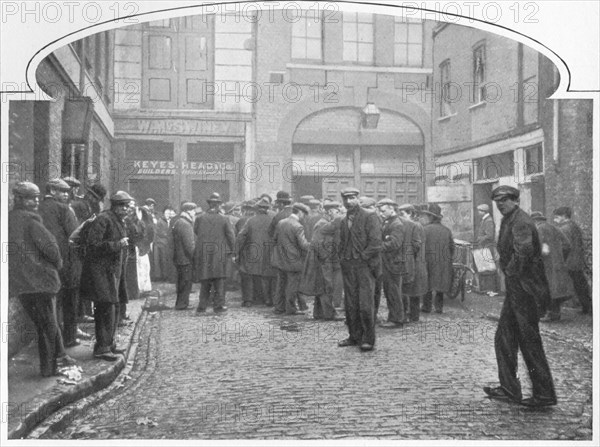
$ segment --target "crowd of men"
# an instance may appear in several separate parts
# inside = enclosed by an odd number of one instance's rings
[[[176,310],[189,309],[193,283],[201,284],[196,313],[204,314],[210,306],[215,313],[226,312],[226,280],[238,274],[243,308],[255,305],[272,306],[275,314],[298,315],[307,311],[306,297],[314,297],[313,317],[318,320],[345,320],[349,337],[337,343],[340,347],[357,346],[363,351],[374,350],[376,325],[391,330],[419,320],[420,312],[443,312],[444,297],[453,287],[455,245],[451,230],[442,224],[441,207],[433,202],[425,205],[399,204],[388,198],[377,201],[360,195],[358,188],[342,189],[340,202],[304,196],[294,203],[289,193],[279,190],[273,203],[269,193],[236,206],[223,203],[218,192],[209,195],[206,210],[189,200],[181,204],[179,215],[168,205],[161,216],[154,215],[155,200],[149,198],[141,208],[127,192],[119,191],[110,196],[110,209],[99,211],[107,189],[97,184],[89,187],[84,197],[77,196],[78,181],[71,178],[49,180],[43,202],[39,203],[39,189],[34,183],[20,182],[14,188],[15,205],[9,216],[10,242],[14,245],[9,257],[11,295],[17,295],[37,328],[42,376],[54,375],[60,366],[75,363],[64,350],[79,343],[78,337],[88,336],[77,328],[78,321],[89,319],[92,311],[85,303],[92,303],[95,326],[94,357],[113,362],[122,351],[116,344],[116,329],[127,319],[126,302],[142,291],[144,264],[139,260],[147,258],[153,280],[176,282]],[[493,256],[506,278],[506,298],[495,337],[501,387],[484,389],[490,397],[511,399],[533,405],[553,405],[557,400],[539,336],[538,320],[547,310],[550,322],[560,318],[560,303],[576,291],[584,312],[591,313],[591,300],[583,270],[583,247],[579,227],[570,220],[571,210],[565,207],[555,210],[556,227],[547,223],[542,213],[527,214],[518,207],[519,190],[506,186],[496,188],[491,195],[503,217],[497,242],[488,205],[479,205],[481,223],[477,237],[479,245],[492,247]],[[522,400],[516,370],[516,351],[521,348],[534,383],[534,397]],[[382,293],[387,301],[387,321],[377,320]]]

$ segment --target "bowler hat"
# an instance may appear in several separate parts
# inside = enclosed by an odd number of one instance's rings
[[[386,205],[396,207],[399,205],[391,199],[389,198],[384,198],[377,202],[376,206],[379,207]]]
[[[276,201],[279,202],[285,202],[290,203],[291,201],[291,197],[289,193],[285,191],[278,191],[276,195]]]
[[[440,219],[443,217],[441,213],[441,208],[438,204],[434,203],[429,203],[421,209],[421,212],[424,213],[431,215],[436,218]]]
[[[295,210],[299,210],[305,212],[307,215],[310,211],[310,209],[304,204],[300,202],[297,202],[293,204],[292,209]]]
[[[486,204],[481,204],[477,206],[477,209],[483,212],[489,213],[489,206]]]
[[[491,199],[495,201],[499,200],[505,197],[513,197],[514,199],[518,199],[520,194],[519,190],[513,187],[506,185],[501,185],[493,190],[491,195]]]
[[[216,203],[214,202],[221,203],[222,203],[222,201],[219,193],[213,192],[207,200],[207,202],[212,203],[210,202]]]
[[[116,191],[110,198],[111,203],[113,204],[117,204],[128,203],[135,200],[135,199],[126,192],[124,191]]]
[[[47,187],[55,189],[62,191],[69,191],[71,188],[65,181],[59,178],[56,178],[49,180],[47,184]]]
[[[40,191],[37,185],[33,183],[26,181],[22,181],[17,183],[16,183],[12,191],[16,195],[23,197],[34,197],[40,195]]]
[[[347,187],[349,188],[342,189],[340,193],[342,197],[358,196],[360,193],[360,192],[357,188],[351,187]]]
[[[69,176],[68,177],[64,177],[62,180],[66,182],[71,188],[75,187],[79,187],[81,184],[81,182],[77,179],[75,177]]]

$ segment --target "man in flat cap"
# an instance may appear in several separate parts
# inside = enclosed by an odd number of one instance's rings
[[[69,244],[69,238],[78,226],[77,218],[66,202],[71,187],[63,180],[55,177],[46,183],[46,196],[39,206],[39,212],[45,226],[55,237],[59,247],[63,264],[59,272],[61,281],[61,288],[57,297],[57,312],[58,320],[62,327],[62,334],[65,347],[71,347],[80,344],[77,338],[78,300],[77,288],[79,288],[80,270],[76,253]]]
[[[355,188],[347,188],[341,191],[344,206],[347,210],[347,214],[342,220],[340,228],[340,243],[338,250],[344,282],[346,321],[350,336],[337,344],[341,347],[359,345],[362,351],[370,351],[374,348],[375,336],[374,292],[377,267],[379,263],[382,244],[381,235],[381,223],[376,213],[366,211],[360,207],[359,198],[359,190]]]
[[[176,292],[177,296],[175,305],[175,309],[180,310],[184,310],[189,308],[189,297],[193,283],[193,277],[192,272],[195,247],[195,241],[193,225],[194,224],[196,204],[192,202],[184,202],[181,207],[180,217],[175,221],[173,228],[173,239],[174,251],[173,260],[177,269]]]
[[[570,243],[571,249],[567,258],[567,268],[575,288],[575,292],[581,305],[583,314],[592,314],[592,302],[588,280],[585,274],[585,256],[582,231],[578,224],[572,220],[572,208],[564,206],[554,210],[553,215],[553,219],[558,228],[566,235]]]
[[[424,296],[421,311],[426,313],[430,313],[432,309],[432,302],[436,313],[443,313],[443,299],[444,295],[450,292],[452,286],[454,270],[453,269],[453,262],[455,246],[452,231],[441,223],[442,218],[441,209],[439,205],[435,203],[429,203],[421,212],[425,236],[425,254],[427,266],[428,290]],[[435,291],[435,300],[432,296]]]
[[[213,295],[213,310],[217,313],[224,312],[228,309],[225,305],[225,279],[227,275],[227,263],[235,248],[235,238],[233,226],[227,216],[220,213],[220,208],[222,201],[218,193],[212,193],[207,200],[209,209],[196,219],[194,225],[195,240],[194,271],[195,281],[201,283],[197,313],[205,312],[210,302],[211,294]]]
[[[125,191],[118,191],[110,197],[111,208],[100,213],[90,225],[87,236],[87,248],[83,264],[80,291],[82,298],[94,301],[95,337],[94,354],[95,358],[110,361],[118,360],[117,354],[121,354],[125,351],[116,347],[116,332],[118,327],[120,294],[126,294],[125,281],[124,277],[126,253],[128,242],[125,220],[130,204],[134,199]]]
[[[308,254],[305,261],[301,286],[301,292],[310,296],[315,296],[313,314],[314,320],[343,320],[344,318],[337,315],[334,298],[337,294],[341,300],[343,281],[337,248],[336,240],[339,235],[341,220],[340,209],[342,205],[338,202],[329,201],[324,204],[325,214],[314,226],[313,236]]]
[[[75,363],[68,355],[64,354],[61,331],[59,327],[55,310],[55,297],[60,288],[60,281],[58,271],[62,265],[61,255],[55,237],[43,224],[38,211],[40,190],[35,184],[28,182],[18,182],[14,188],[14,207],[9,213],[8,221],[9,241],[7,246],[9,279],[8,283],[10,296],[18,296],[25,311],[35,325],[38,337],[38,346],[41,375],[45,377],[56,375],[59,367],[71,365]]]
[[[239,269],[240,284],[242,303],[242,307],[251,307],[253,302],[252,289],[253,291],[251,274],[247,272],[243,265],[232,263],[231,269]],[[255,202],[252,200],[248,200],[241,203],[241,210],[242,214],[234,226],[236,241],[239,235],[239,234],[248,221],[255,213]]]
[[[380,324],[385,328],[393,328],[402,327],[405,319],[404,308],[402,300],[402,275],[404,268],[403,252],[405,233],[406,228],[398,217],[396,210],[398,205],[392,200],[388,198],[385,198],[376,203],[379,214],[383,221],[382,232],[382,281],[383,291],[387,300],[388,312],[387,322]]]
[[[262,197],[255,205],[255,214],[248,219],[236,238],[236,261],[240,268],[249,278],[249,290],[248,295],[252,300],[251,304],[263,304],[267,306],[273,306],[273,296],[277,271],[271,264],[271,260],[274,244],[268,233],[269,227],[274,216],[268,213],[271,204],[266,197]]]
[[[305,232],[306,239],[310,242],[312,241],[314,227],[317,222],[322,219],[321,206],[321,201],[317,199],[310,199],[307,205],[310,210],[309,214],[304,222]]]
[[[275,302],[276,311],[285,307],[285,314],[292,315],[304,314],[304,310],[299,310],[296,303],[300,299],[299,287],[305,258],[308,252],[309,244],[305,237],[304,228],[302,224],[309,212],[309,208],[304,204],[299,202],[292,205],[292,212],[290,216],[280,221],[277,225],[273,239],[274,245],[274,249],[272,259],[272,265],[276,267],[282,280],[281,286],[285,293],[285,303]]]
[[[540,316],[547,310],[550,300],[550,294],[542,260],[541,245],[536,227],[529,215],[519,208],[519,189],[504,185],[493,189],[491,197],[503,217],[497,244],[500,266],[505,275],[506,293],[495,336],[495,347],[500,385],[496,387],[484,387],[484,392],[491,398],[515,401],[523,405],[535,407],[556,405],[557,401],[553,380],[543,347],[538,324]],[[529,371],[533,393],[531,397],[522,400],[521,386],[517,373],[519,348]]]

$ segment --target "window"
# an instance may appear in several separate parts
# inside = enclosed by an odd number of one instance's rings
[[[486,63],[485,44],[481,44],[473,49],[473,83],[472,100],[474,104],[477,104],[485,101],[485,90],[486,68]]]
[[[423,56],[423,22],[419,19],[400,17],[395,17],[394,52],[394,62],[396,66],[411,66],[418,67],[422,66]]]
[[[303,10],[298,20],[293,23],[292,32],[292,59],[315,60],[322,61],[322,20],[320,12],[311,10],[307,11]]]
[[[177,19],[156,21],[145,24],[143,30],[143,89],[142,102],[144,107],[153,107],[165,109],[179,108],[198,109],[211,109],[215,101],[211,86],[214,78],[214,14],[203,16],[193,16]]]
[[[543,172],[543,155],[542,144],[537,144],[537,145],[525,148],[524,150],[525,158],[525,171],[526,175],[529,175]]]
[[[345,12],[343,14],[343,61],[367,64],[373,64],[374,44],[373,14]]]
[[[502,177],[514,176],[514,151],[508,151],[506,152],[492,155],[474,160],[476,172],[476,180],[495,180]]]
[[[440,76],[441,74],[440,83],[441,90],[440,107],[440,117],[448,116],[453,114],[452,105],[451,94],[450,90],[451,84],[450,60],[446,60],[440,64]]]

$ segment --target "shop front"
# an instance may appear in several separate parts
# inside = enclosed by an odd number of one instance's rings
[[[161,210],[168,204],[178,209],[182,202],[191,200],[204,208],[211,193],[216,192],[220,194],[224,202],[231,200],[238,201],[243,197],[243,185],[239,180],[238,172],[244,161],[245,151],[245,121],[174,119],[137,119],[127,118],[116,120],[118,146],[121,150],[120,185],[140,202],[150,197],[156,201],[156,209]]]

